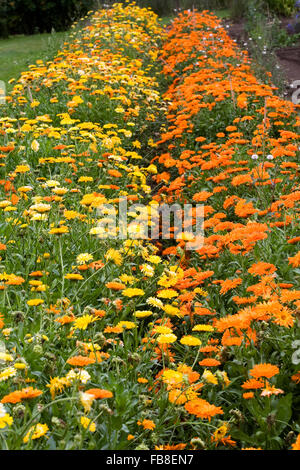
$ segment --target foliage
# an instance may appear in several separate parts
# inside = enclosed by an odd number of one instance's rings
[[[20,35],[7,39],[1,39],[0,42],[1,60],[0,65],[0,79],[6,83],[7,89],[9,89],[12,85],[8,83],[11,79],[13,81],[30,65],[40,59],[46,62],[54,57],[59,49],[62,48],[64,41],[66,38],[66,33],[53,31],[49,34],[38,34],[26,36]]]
[[[83,16],[91,9],[94,4],[93,0],[13,0],[10,2],[0,1],[0,36],[5,37],[14,34],[28,34],[50,32],[53,28],[57,31],[65,31],[74,21]]]
[[[278,14],[280,14],[288,17],[289,16],[295,11],[295,0],[267,0],[267,3],[270,9],[271,10]]]
[[[300,273],[299,228],[299,117],[293,104],[275,96],[271,83],[260,82],[254,74],[247,53],[239,50],[215,15],[189,12],[178,16],[165,33],[154,13],[129,3],[93,13],[84,29],[73,28],[69,39],[53,60],[34,62],[16,82],[1,110],[0,127],[0,443],[1,449],[34,450],[146,450],[300,449],[299,348]],[[180,234],[175,226],[166,239],[140,234],[151,226],[149,215],[162,203],[188,203],[193,205],[188,230]],[[189,242],[194,239],[195,202],[204,209],[204,241],[194,250],[189,250]],[[124,239],[112,223],[123,212],[120,204],[127,197],[129,229]]]

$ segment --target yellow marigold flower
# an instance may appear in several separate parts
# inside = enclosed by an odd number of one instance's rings
[[[155,327],[155,332],[161,334],[168,334],[172,333],[172,329],[166,326],[159,326]]]
[[[122,291],[122,294],[127,297],[141,296],[145,294],[145,293],[142,289],[136,288],[127,288]]]
[[[183,380],[183,375],[181,372],[170,369],[165,369],[162,375],[162,378],[163,382],[167,384],[168,386],[176,388],[182,384]]]
[[[141,270],[144,275],[148,277],[152,277],[154,275],[154,271],[155,271],[153,267],[151,265],[145,264],[141,266]]]
[[[194,293],[198,294],[202,296],[206,297],[208,296],[208,292],[203,289],[199,287],[198,287],[194,289]]]
[[[153,164],[152,164],[147,167],[147,171],[152,174],[157,174],[157,167]]]
[[[126,321],[121,321],[116,325],[122,328],[128,329],[132,329],[136,328],[136,324],[134,322]]]
[[[93,177],[83,176],[81,176],[78,180],[79,184],[81,182],[93,182]]]
[[[14,377],[16,374],[16,369],[13,367],[8,367],[4,369],[0,372],[0,382],[8,380],[10,377]]]
[[[71,280],[82,280],[84,279],[82,275],[81,274],[73,273],[69,273],[71,274],[67,274],[63,277],[66,279]]]
[[[4,352],[0,352],[0,361],[4,361],[9,362],[13,361],[13,356],[10,354]]]
[[[48,389],[49,388],[51,395],[53,401],[57,393],[61,394],[66,386],[67,388],[70,384],[70,381],[65,377],[51,377],[50,382],[50,384],[47,384]]]
[[[91,393],[80,392],[80,400],[85,410],[85,412],[89,412],[91,408],[93,402],[95,398],[94,395],[90,394]]]
[[[27,304],[30,306],[36,306],[40,305],[44,303],[44,300],[39,298],[35,298],[37,299],[32,299],[27,301]]]
[[[16,170],[15,168],[15,173],[25,173],[30,171],[30,169],[29,165],[28,165],[22,164],[24,165],[17,165]]]
[[[77,212],[72,210],[65,210],[64,212],[64,216],[67,220],[71,220],[76,218],[80,216],[80,213]]]
[[[31,144],[31,149],[36,152],[38,151],[40,146],[39,145],[38,141],[37,140],[33,140],[33,142]]]
[[[163,308],[163,309],[167,315],[174,316],[183,317],[183,314],[181,313],[179,308],[169,304],[166,304]]]
[[[31,109],[32,108],[39,106],[40,102],[37,100],[33,100],[30,105]]]
[[[38,423],[30,428],[27,434],[24,436],[23,441],[25,443],[27,443],[29,440],[30,439],[32,440],[37,439],[45,435],[49,430],[48,426],[45,424]]]
[[[224,438],[228,430],[228,426],[225,424],[224,424],[216,430],[213,434],[215,439],[215,441],[219,441]]]
[[[19,370],[23,370],[27,368],[27,365],[24,363],[15,363],[14,366],[15,369]]]
[[[210,325],[204,324],[199,324],[194,327],[193,327],[192,331],[197,331],[212,332],[214,331],[214,327]]]
[[[84,416],[82,416],[80,420],[81,424],[82,425],[84,429],[88,429],[91,432],[95,432],[96,430],[96,424],[93,422],[88,418]]]
[[[7,426],[11,426],[13,422],[13,418],[7,413],[5,408],[3,404],[1,402],[0,404],[0,429],[2,429],[6,427]]]
[[[134,314],[135,317],[138,318],[145,318],[152,315],[154,313],[151,311],[147,311],[148,310],[144,311],[136,311]]]
[[[202,343],[198,338],[190,335],[188,335],[181,338],[180,343],[189,346],[200,346]]]
[[[55,234],[59,235],[64,234],[69,232],[69,231],[68,227],[64,226],[63,226],[56,228],[52,228],[49,232],[49,234]]]
[[[112,249],[109,249],[105,255],[105,259],[108,261],[112,260],[115,264],[120,266],[122,264],[123,260],[123,258],[119,251],[111,248]]]
[[[147,257],[146,260],[151,263],[156,264],[162,263],[160,262],[162,261],[161,257],[160,257],[156,255],[151,255]]]
[[[127,284],[131,284],[137,279],[134,276],[126,274],[123,274],[119,276],[119,278],[123,283]]]
[[[9,337],[10,333],[11,335],[12,329],[13,328],[4,328],[3,330],[2,328],[2,333],[5,337]]]
[[[92,315],[87,314],[77,318],[74,322],[74,326],[73,327],[74,329],[78,329],[85,330],[88,326],[91,323],[97,320],[97,318]]]
[[[77,264],[81,265],[84,264],[88,263],[89,261],[93,260],[93,256],[91,254],[87,253],[82,253],[78,255],[76,259]]]
[[[163,308],[163,304],[161,300],[154,297],[149,297],[146,302],[148,304],[154,307],[161,308]]]
[[[180,405],[184,404],[187,400],[186,394],[184,393],[179,389],[174,389],[170,391],[168,396],[169,400],[171,403],[175,403],[176,405]]]
[[[216,385],[218,384],[218,380],[217,378],[213,373],[206,369],[203,373],[202,376],[203,379],[208,383],[214,384]]]
[[[174,334],[162,334],[158,336],[157,341],[160,344],[169,344],[174,342],[178,339],[177,338]]]
[[[157,295],[160,298],[170,299],[171,298],[176,297],[178,296],[178,292],[172,289],[166,289],[159,291]]]

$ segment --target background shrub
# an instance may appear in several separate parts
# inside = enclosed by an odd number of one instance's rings
[[[95,4],[94,0],[0,0],[0,36],[5,37],[11,34],[29,34],[49,32],[53,29],[57,31],[62,31],[68,29],[73,22],[87,13]]]
[[[90,10],[111,5],[117,1],[124,3],[124,0],[30,0],[0,0],[0,36],[4,37],[15,34],[29,34],[49,32],[53,29],[56,31],[63,31],[68,29],[72,23],[84,15]],[[199,10],[210,10],[222,8],[231,8],[232,17],[239,17],[244,16],[244,12],[254,0],[137,0],[136,3],[142,7],[151,7],[159,16],[168,16],[173,15],[176,11],[188,9],[193,7]],[[290,15],[294,12],[295,0],[261,0],[261,3],[274,12],[285,15]]]

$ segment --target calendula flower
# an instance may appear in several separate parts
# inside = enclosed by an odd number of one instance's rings
[[[118,322],[117,326],[121,327],[122,328],[128,329],[132,329],[136,328],[136,324],[134,322],[126,321],[121,321],[119,322]]]
[[[25,173],[30,171],[30,169],[29,165],[25,164],[21,165],[17,165],[16,170],[15,168],[15,173]]]
[[[216,385],[218,384],[218,380],[216,376],[210,371],[206,369],[203,373],[202,375],[202,379],[206,381],[208,383]]]
[[[166,326],[156,326],[155,329],[155,333],[164,334],[168,334],[172,333],[172,329]]]
[[[221,407],[217,407],[217,406],[211,404],[205,400],[198,398],[194,399],[185,403],[185,408],[190,414],[194,414],[197,417],[201,419],[206,419],[210,420],[213,416],[224,413]]]
[[[153,277],[155,271],[153,267],[152,266],[148,264],[145,264],[141,266],[141,270],[144,275],[148,277]]]
[[[70,370],[66,376],[66,379],[70,382],[75,382],[73,381],[77,380],[81,383],[85,384],[89,381],[91,377],[89,373],[85,370],[81,370],[77,371],[73,369],[71,371]]]
[[[68,227],[64,226],[63,226],[56,228],[52,228],[49,232],[49,234],[60,235],[64,234],[69,233],[69,231]]]
[[[170,299],[178,296],[178,292],[172,289],[167,289],[159,291],[157,295],[159,298]]]
[[[146,419],[145,419],[141,422],[142,421],[137,421],[137,424],[140,426],[144,426],[142,427],[146,430],[151,430],[155,429],[156,425],[155,424],[152,420]]]
[[[79,329],[84,330],[92,323],[98,319],[92,315],[87,314],[77,318],[76,319],[74,322],[74,324],[73,328],[75,329]]]
[[[250,375],[256,379],[262,378],[260,377],[270,378],[279,373],[279,369],[278,367],[271,364],[262,363],[262,364],[255,365],[249,372]]]
[[[177,340],[177,336],[173,334],[162,334],[158,336],[157,341],[160,344],[169,344],[173,343]]]
[[[90,411],[92,404],[95,398],[92,394],[87,393],[83,392],[80,392],[80,399],[81,403],[83,406],[86,413]]]
[[[84,429],[86,429],[92,433],[96,431],[96,424],[90,419],[84,416],[83,415],[80,419],[80,422]]]
[[[102,399],[111,398],[113,397],[113,393],[111,391],[104,389],[97,388],[93,388],[85,391],[85,393],[90,394],[96,399]]]
[[[44,300],[39,298],[35,298],[37,299],[32,299],[27,301],[27,305],[32,306],[36,306],[40,305],[44,303]]]
[[[210,325],[204,324],[199,324],[195,326],[194,326],[192,330],[193,331],[199,331],[208,332],[212,332],[214,331],[214,327]]]
[[[82,253],[78,255],[76,259],[77,264],[81,265],[84,264],[88,263],[89,261],[93,260],[93,256],[91,254],[87,253]]]
[[[153,297],[149,297],[146,301],[146,303],[154,307],[161,308],[163,308],[163,303],[160,299]]]
[[[14,367],[10,367],[3,369],[0,373],[0,382],[8,380],[10,378],[15,376],[17,371],[16,370]]]
[[[31,144],[31,149],[36,152],[38,151],[40,146],[37,140],[33,140]]]
[[[120,266],[122,264],[123,260],[123,258],[120,252],[119,251],[112,248],[108,250],[105,255],[105,259],[108,261],[113,261],[116,265]]]
[[[127,297],[131,297],[140,296],[144,295],[145,292],[141,289],[137,288],[128,288],[122,291],[122,295],[126,296]]]
[[[190,335],[186,335],[188,336],[185,336],[180,339],[180,343],[189,346],[200,346],[202,343],[198,338]]]
[[[70,386],[70,381],[65,377],[55,377],[50,379],[50,384],[45,385],[49,388],[51,395],[53,401],[54,399],[57,394],[61,394],[64,390],[64,388]]]
[[[23,441],[25,443],[26,443],[30,440],[38,439],[39,438],[45,435],[49,430],[48,426],[46,424],[38,423],[30,428],[26,435],[24,436]]]
[[[0,429],[2,429],[6,427],[7,426],[11,426],[13,422],[13,418],[7,412],[3,404],[1,402],[0,405]]]
[[[151,311],[146,310],[142,311],[142,310],[140,311],[136,311],[134,314],[135,317],[138,318],[145,318],[150,316],[154,313]]]

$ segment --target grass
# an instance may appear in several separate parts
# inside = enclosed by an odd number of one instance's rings
[[[49,60],[53,57],[64,41],[66,34],[65,32],[55,32],[26,36],[22,35],[14,36],[8,39],[0,39],[0,55],[1,59],[0,64],[0,80],[4,81],[8,89],[10,88],[8,81],[14,78],[17,79],[21,73],[27,69],[29,65],[35,63],[37,59]]]
[[[230,18],[231,14],[230,10],[228,9],[222,9],[220,10],[216,10],[215,9],[214,14],[217,16],[222,19],[226,19]]]
[[[219,10],[213,10],[213,13],[218,17],[222,19],[226,19],[230,18],[231,13],[229,9],[221,9]],[[166,26],[170,25],[171,21],[176,17],[175,13],[174,15],[160,17],[160,22],[163,26],[167,27]]]

